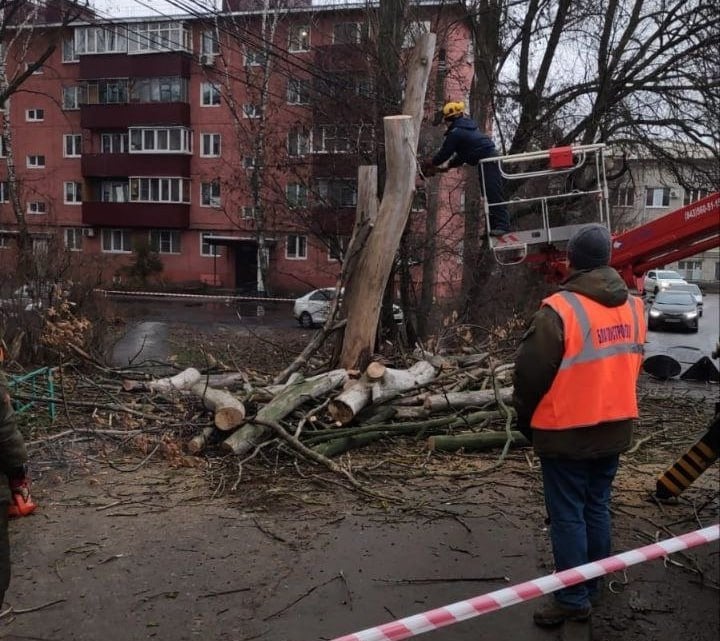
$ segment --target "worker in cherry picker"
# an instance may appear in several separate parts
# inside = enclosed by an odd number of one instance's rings
[[[491,138],[479,129],[478,124],[464,113],[465,106],[464,102],[447,102],[436,115],[433,124],[437,125],[444,121],[447,127],[444,141],[440,149],[432,158],[423,163],[422,171],[425,176],[431,176],[446,169],[438,169],[448,161],[447,169],[456,168],[465,164],[478,166],[478,170],[482,195],[487,199],[490,215],[490,236],[501,236],[510,231],[509,215],[506,206],[501,203],[505,200],[503,181],[498,163],[485,163],[481,171],[479,160],[497,156],[497,150]],[[486,177],[483,185],[483,170]]]

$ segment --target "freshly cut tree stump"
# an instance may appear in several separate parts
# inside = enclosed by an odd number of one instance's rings
[[[222,390],[217,390],[207,386],[204,382],[199,382],[192,386],[191,391],[202,399],[204,406],[214,414],[214,422],[216,427],[222,431],[228,431],[240,425],[244,422],[246,414],[244,406],[242,402],[230,393]]]

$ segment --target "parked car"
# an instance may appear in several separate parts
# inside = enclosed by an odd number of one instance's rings
[[[669,291],[684,291],[690,293],[694,298],[698,308],[698,313],[701,318],[703,314],[703,295],[702,291],[698,285],[691,283],[684,284],[680,283],[672,283],[668,290]]]
[[[648,311],[648,329],[656,330],[666,326],[670,326],[688,329],[693,332],[697,332],[699,325],[699,313],[695,299],[689,292],[668,290],[664,290],[657,294]]]
[[[11,297],[0,299],[0,308],[12,310],[14,314],[19,311],[24,311],[26,312],[40,310],[43,308],[43,302],[41,296],[30,286],[24,285],[13,291]]]
[[[660,291],[668,288],[673,284],[688,284],[679,273],[669,270],[649,270],[645,276],[643,286],[645,292],[656,294]]]
[[[338,293],[337,288],[323,288],[314,290],[295,300],[293,310],[293,316],[299,322],[302,327],[308,328],[325,323],[331,308],[331,305]],[[393,304],[393,317],[396,323],[402,323],[404,320],[404,314],[402,310],[398,305]],[[344,290],[340,290],[341,298]]]

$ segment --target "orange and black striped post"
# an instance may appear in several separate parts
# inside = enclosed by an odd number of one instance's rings
[[[706,433],[694,444],[668,469],[658,478],[656,486],[656,496],[661,499],[665,499],[678,496],[690,485],[711,465],[717,460],[720,452],[720,412],[716,406],[716,413]]]

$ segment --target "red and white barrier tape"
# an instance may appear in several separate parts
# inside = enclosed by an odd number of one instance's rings
[[[580,566],[452,604],[331,640],[334,641],[397,641],[408,638],[532,599],[542,595],[647,561],[718,540],[720,536],[720,523],[715,525]]]

